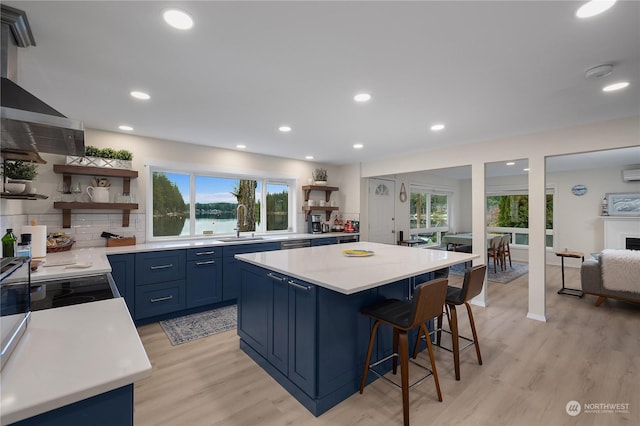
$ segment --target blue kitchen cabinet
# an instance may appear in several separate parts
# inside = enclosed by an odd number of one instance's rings
[[[280,250],[280,243],[276,242],[269,242],[265,243],[261,242],[259,243],[246,244],[223,246],[222,250],[223,262],[222,273],[222,301],[228,301],[233,300],[238,298],[241,274],[241,262],[233,257],[238,254],[276,250]]]
[[[161,251],[137,253],[135,257],[135,320],[166,314],[186,309],[186,284],[185,280],[186,260],[186,250],[167,250]]]
[[[186,308],[192,308],[207,305],[222,301],[222,249],[219,247],[206,247],[204,248],[196,248],[187,250],[186,279]]]
[[[79,425],[110,426],[114,425],[123,426],[133,426],[134,394],[133,384],[130,384],[53,410],[13,423],[12,426],[60,426]]]
[[[289,306],[289,287],[286,276],[274,272],[270,272],[265,274],[270,279],[272,289],[271,300],[269,304],[268,323],[267,360],[285,375],[288,374]],[[266,272],[262,269],[261,274]]]
[[[244,263],[241,268],[242,274],[240,297],[238,305],[239,309],[238,335],[247,344],[272,367],[278,371],[281,385],[285,381],[299,389],[310,398],[314,398],[316,394],[316,359],[317,355],[316,322],[316,286],[311,284],[251,265]]]
[[[320,246],[336,244],[338,242],[336,237],[328,237],[324,238],[317,238],[311,239],[311,245],[312,247],[316,246]]]
[[[253,267],[246,267],[241,269],[241,284],[239,288],[238,319],[238,335],[252,347],[258,354],[266,359],[268,351],[269,327],[269,314],[273,291],[271,279],[262,269]]]
[[[111,273],[117,287],[119,293],[124,298],[130,313],[133,318],[134,314],[134,306],[135,285],[134,281],[135,277],[135,254],[117,254],[115,255],[108,255],[107,257],[112,269]]]
[[[316,315],[317,307],[316,302],[317,286],[295,279],[288,279],[286,283],[289,287],[288,304],[288,345],[289,349],[288,364],[288,376],[290,380],[309,396],[316,397],[316,368],[317,350],[316,327]]]

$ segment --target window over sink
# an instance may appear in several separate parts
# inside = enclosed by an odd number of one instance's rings
[[[148,214],[148,219],[151,223],[152,239],[183,238],[191,238],[201,236],[221,236],[235,234],[238,225],[241,232],[252,232],[287,231],[293,228],[293,213],[289,195],[296,182],[292,179],[276,179],[269,177],[196,173],[151,167],[152,187],[152,208]]]

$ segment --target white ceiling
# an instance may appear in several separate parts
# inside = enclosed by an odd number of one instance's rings
[[[84,121],[85,127],[115,131],[120,124],[132,125],[138,135],[233,149],[238,143],[246,144],[248,152],[302,159],[309,154],[321,163],[342,164],[382,159],[393,156],[639,114],[640,108],[640,1],[622,1],[600,16],[580,21],[574,13],[583,2],[559,1],[290,2],[257,1],[115,2],[5,1],[9,5],[26,11],[38,46],[19,50],[19,84],[68,116]],[[187,33],[170,28],[161,20],[162,9],[176,5],[192,14],[196,26]],[[614,63],[613,75],[598,80],[585,80],[584,70],[603,63]],[[631,80],[631,86],[623,92],[603,94],[600,87],[616,80]],[[148,102],[135,101],[127,94],[134,89],[148,91],[152,97]],[[368,104],[355,104],[353,95],[366,90],[374,96]],[[446,130],[433,134],[428,128],[435,122],[446,123]],[[294,129],[286,135],[276,129],[285,123]],[[360,141],[365,149],[356,151],[351,146]]]

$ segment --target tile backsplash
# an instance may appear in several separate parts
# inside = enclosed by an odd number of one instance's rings
[[[104,231],[128,237],[135,236],[137,243],[145,243],[145,215],[141,213],[130,213],[130,227],[122,227],[122,213],[104,214],[71,214],[71,228],[62,228],[62,216],[59,212],[50,214],[18,215],[1,216],[2,235],[7,228],[13,228],[15,234],[19,236],[22,226],[27,225],[34,221],[41,225],[47,225],[47,233],[62,232],[73,237],[75,241],[74,248],[95,247],[102,247],[106,245],[105,239],[100,237]]]

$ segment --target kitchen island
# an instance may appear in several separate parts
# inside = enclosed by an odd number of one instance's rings
[[[360,242],[347,244],[243,254],[235,257],[243,262],[238,310],[238,331],[241,349],[248,355],[312,413],[318,416],[348,397],[358,390],[371,327],[370,319],[360,314],[360,309],[382,298],[409,300],[415,285],[433,278],[433,271],[472,260],[479,255]],[[381,326],[372,360],[380,359],[391,352],[392,342],[391,329]],[[363,257],[346,257],[342,250],[366,250],[374,253]],[[388,363],[382,368],[390,368]]]

